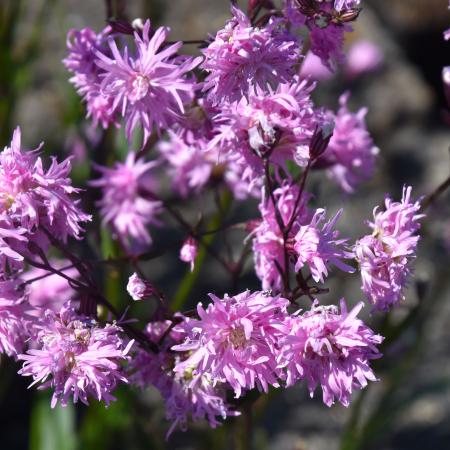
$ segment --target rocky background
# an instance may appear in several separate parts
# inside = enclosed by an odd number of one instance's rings
[[[46,397],[26,389],[26,382],[15,375],[17,368],[12,362],[0,361],[0,413],[1,447],[6,450],[143,449],[239,449],[240,436],[252,426],[253,448],[284,450],[404,450],[425,449],[442,450],[450,448],[450,197],[447,193],[430,209],[416,267],[416,281],[411,284],[407,301],[387,319],[371,317],[373,324],[395,340],[395,345],[385,346],[385,358],[378,363],[377,372],[381,381],[373,384],[347,409],[340,406],[325,407],[318,396],[311,401],[304,387],[274,392],[256,401],[253,425],[234,419],[212,434],[205,426],[195,426],[189,433],[176,433],[169,443],[164,441],[166,426],[163,409],[156,394],[119,393],[119,401],[106,412],[101,405],[51,412]],[[342,91],[351,90],[352,108],[369,107],[368,124],[381,151],[377,175],[352,197],[345,197],[331,184],[314,179],[310,187],[334,210],[345,207],[341,228],[355,239],[366,230],[360,218],[370,217],[373,206],[381,202],[386,192],[399,196],[404,183],[411,183],[417,196],[432,192],[448,175],[450,170],[450,132],[442,117],[446,106],[441,79],[441,67],[450,64],[450,43],[443,42],[442,33],[450,24],[447,0],[364,0],[365,8],[348,43],[367,38],[381,47],[384,57],[383,68],[352,81],[342,75],[318,88],[317,103],[335,107]],[[31,148],[44,139],[49,153],[67,154],[74,144],[83,113],[61,61],[65,54],[65,41],[68,28],[89,26],[99,31],[105,24],[106,10],[103,0],[0,0],[0,145],[6,145],[16,123],[22,127],[25,143]],[[116,7],[130,18],[147,17],[171,27],[173,39],[199,39],[221,28],[229,15],[229,0],[124,0]],[[218,267],[211,262],[204,270],[191,302],[195,303],[211,290],[226,286]],[[336,276],[330,280],[334,302],[341,294],[355,302],[361,298],[358,279],[344,285]],[[170,258],[148,268],[170,295],[173,283]],[[257,287],[250,265],[240,287]],[[242,212],[234,211],[234,217],[241,217]],[[242,236],[237,236],[236,245],[240,245]],[[158,236],[164,239],[164,231],[160,230]],[[244,213],[251,217],[253,208]]]

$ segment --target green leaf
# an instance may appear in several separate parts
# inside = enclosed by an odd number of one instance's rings
[[[50,396],[47,394],[37,394],[31,411],[30,432],[30,439],[29,450],[75,450],[77,446],[75,427],[75,415],[74,406],[70,403],[65,407],[58,406],[53,409],[50,406]]]
[[[129,438],[127,432],[132,430],[133,425],[132,408],[132,396],[127,388],[118,389],[114,394],[117,398],[117,401],[111,403],[109,407],[105,407],[104,403],[95,401],[91,402],[81,423],[79,436],[80,442],[80,450],[92,449],[101,450],[105,450],[113,448],[125,448],[122,441]]]

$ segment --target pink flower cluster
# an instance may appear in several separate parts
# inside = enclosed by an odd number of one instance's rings
[[[184,330],[178,330],[170,329],[171,321],[153,322],[147,325],[146,333],[151,341],[157,343],[165,336],[161,350],[157,355],[150,354],[140,347],[129,366],[133,374],[130,380],[143,389],[152,386],[158,390],[165,401],[167,419],[173,423],[168,431],[168,437],[177,427],[186,431],[189,417],[195,421],[207,419],[211,427],[215,428],[220,423],[217,418],[224,419],[230,416],[240,415],[226,401],[226,387],[219,383],[213,383],[211,377],[208,373],[198,376],[194,383],[192,375],[195,368],[188,365],[183,369],[174,374],[173,367],[180,361],[180,357],[169,349],[180,342],[185,334]]]
[[[79,207],[79,200],[74,197],[80,190],[72,186],[69,174],[71,169],[70,158],[59,164],[53,157],[50,167],[45,171],[43,162],[39,155],[40,147],[35,150],[21,150],[21,131],[18,127],[14,133],[10,148],[6,147],[0,154],[0,271],[23,267],[24,258],[40,251],[45,253],[49,247],[49,234],[65,244],[69,236],[80,240],[83,229],[81,224],[91,220],[91,216],[84,213]]]
[[[131,141],[134,129],[140,125],[143,131],[143,145],[147,142],[154,126],[158,132],[179,120],[184,112],[184,104],[189,101],[195,88],[195,81],[185,75],[199,64],[201,59],[176,56],[182,43],[172,44],[161,49],[168,36],[169,30],[163,27],[151,31],[150,21],[147,20],[141,33],[135,32],[136,53],[132,55],[126,46],[121,54],[113,36],[106,37],[110,32],[109,28],[97,36],[92,30],[84,29],[79,32],[74,30],[70,31],[68,40],[69,55],[64,61],[67,68],[75,74],[71,80],[88,104],[88,116],[94,117],[94,123],[101,122],[105,128],[120,115],[124,117],[127,137]]]
[[[96,166],[97,170],[102,174],[101,178],[90,182],[92,186],[102,188],[103,197],[98,203],[103,222],[111,225],[113,230],[121,240],[124,247],[131,249],[146,247],[153,241],[146,227],[150,224],[159,224],[157,216],[161,210],[161,202],[151,197],[155,182],[149,171],[158,165],[154,162],[144,162],[140,159],[136,160],[136,155],[130,151],[124,163],[116,163],[114,168]]]
[[[284,11],[288,19],[293,27],[300,28],[306,27],[310,31],[311,47],[311,51],[318,56],[319,56],[325,66],[331,70],[335,70],[337,65],[344,61],[343,45],[344,41],[344,33],[352,30],[349,23],[357,18],[359,11],[360,0],[333,0],[329,1],[313,0],[285,0],[285,6]]]
[[[87,404],[90,396],[108,403],[115,399],[111,393],[119,382],[128,382],[122,370],[121,361],[125,361],[133,341],[126,343],[120,336],[121,329],[115,324],[102,327],[90,318],[77,314],[69,302],[57,314],[48,309],[43,320],[35,324],[32,333],[38,348],[30,348],[26,354],[21,354],[17,357],[24,362],[23,368],[18,372],[22,375],[34,377],[32,385],[42,383],[41,388],[51,387],[54,391],[51,404],[53,408],[59,400],[64,407],[72,396],[75,403],[79,400]]]
[[[225,100],[230,102],[237,101],[257,87],[265,91],[269,85],[276,86],[280,83],[289,81],[296,71],[295,69],[301,58],[300,47],[295,37],[287,33],[285,21],[274,17],[270,19],[268,24],[261,28],[254,27],[248,17],[234,5],[232,11],[233,17],[222,30],[218,31],[214,39],[203,52],[205,59],[201,67],[209,74],[206,78],[203,90],[208,92],[207,99],[216,104]]]
[[[331,406],[336,400],[345,406],[349,405],[353,389],[361,389],[365,387],[368,381],[377,381],[368,361],[382,357],[376,346],[382,343],[383,337],[377,335],[360,320],[357,316],[363,306],[362,301],[348,313],[345,301],[341,299],[340,306],[340,313],[336,306],[321,306],[314,304],[311,310],[298,317],[293,318],[290,332],[285,340],[283,350],[279,358],[286,370],[287,378],[287,384],[291,385],[299,380],[305,380],[312,396],[318,384],[322,388],[324,404]]]
[[[353,259],[353,254],[346,246],[348,239],[338,239],[339,231],[334,229],[342,210],[330,220],[321,226],[325,216],[325,211],[319,208],[314,213],[307,208],[308,196],[301,193],[298,187],[284,183],[281,187],[274,191],[275,206],[270,198],[265,198],[260,205],[262,219],[253,232],[253,247],[256,273],[261,280],[263,289],[271,289],[277,292],[283,291],[283,274],[287,267],[294,268],[295,272],[299,272],[306,264],[314,281],[323,283],[331,264],[346,272],[354,272],[353,268],[342,261],[344,259]],[[282,222],[282,228],[277,218],[276,210],[279,212],[279,218]],[[286,228],[289,232],[285,235]]]
[[[210,142],[209,147],[218,147],[222,153],[230,156],[248,166],[247,175],[252,179],[261,175],[263,168],[263,159],[267,158],[272,162],[283,167],[287,160],[292,160],[300,166],[305,166],[309,159],[308,144],[314,132],[318,120],[314,112],[314,106],[309,95],[315,86],[294,76],[291,82],[279,84],[275,90],[270,89],[267,93],[258,88],[234,103],[225,104],[220,113],[214,117],[216,124],[216,134]]]
[[[80,207],[80,190],[71,185],[70,158],[59,164],[54,157],[47,170],[38,150],[22,151],[20,129],[15,130],[11,145],[0,152],[0,351],[22,362],[19,374],[32,378],[32,385],[53,390],[52,405],[95,399],[109,404],[119,383],[156,388],[164,400],[167,418],[173,423],[168,431],[187,428],[189,420],[206,420],[212,428],[228,417],[239,415],[240,398],[255,390],[262,392],[304,381],[311,395],[320,388],[327,407],[336,402],[348,407],[353,392],[377,380],[370,362],[382,356],[378,348],[384,339],[357,317],[364,303],[348,308],[343,298],[339,306],[320,303],[316,297],[330,290],[325,284],[336,268],[342,276],[360,271],[363,292],[375,310],[386,311],[403,298],[417,249],[422,205],[411,199],[411,187],[405,188],[400,203],[387,198],[384,211],[375,207],[371,233],[354,244],[337,229],[343,208],[331,215],[308,181],[312,172],[328,175],[348,195],[373,176],[379,151],[366,127],[364,107],[353,113],[348,106],[349,93],[341,96],[337,113],[313,103],[312,95],[318,85],[305,78],[301,68],[306,51],[297,31],[307,34],[312,53],[318,56],[330,74],[343,59],[343,38],[360,11],[360,0],[285,0],[280,11],[270,2],[255,0],[250,3],[248,16],[232,4],[232,18],[213,36],[203,42],[198,58],[179,54],[185,42],[170,43],[167,28],[152,28],[151,23],[115,21],[99,34],[89,29],[69,31],[65,66],[73,75],[70,80],[86,104],[88,119],[106,129],[124,122],[129,145],[122,161],[115,161],[113,148],[104,165],[92,164],[100,176],[87,184],[100,190],[97,205],[102,220],[92,224],[84,251],[77,253],[67,241],[83,239],[84,225],[92,219]],[[211,302],[186,312],[170,310],[194,284],[205,258],[214,258],[231,278],[231,295],[219,296],[210,293]],[[131,300],[158,299],[147,303],[152,315],[144,330],[139,329],[139,321],[113,306],[97,279],[102,266],[116,265],[123,273],[133,273],[126,287]],[[158,267],[187,264],[194,273],[181,283],[181,295],[166,304],[165,293],[143,275],[142,260],[153,260],[174,250],[177,257]],[[250,252],[262,290],[240,292]],[[118,255],[105,259],[95,239],[102,231],[96,225],[109,229]],[[354,70],[364,72],[375,60],[374,55]],[[132,148],[137,136],[142,143],[138,151]],[[233,213],[239,208],[239,222],[232,222]],[[224,238],[212,244],[214,233]],[[150,229],[159,226],[161,238]],[[244,202],[232,210],[233,201]]]
[[[401,202],[395,202],[388,197],[385,202],[385,211],[374,210],[374,220],[368,224],[373,230],[372,234],[365,236],[356,243],[354,250],[360,268],[362,280],[362,289],[376,310],[386,311],[404,298],[403,292],[411,273],[411,260],[415,258],[416,249],[419,238],[418,231],[420,227],[419,220],[425,216],[420,213],[421,206],[419,201],[413,202],[411,198],[411,187],[405,187]]]
[[[344,300],[341,301],[341,313],[336,307],[319,306],[316,301],[311,310],[301,315],[290,315],[287,310],[288,300],[272,295],[268,291],[251,293],[247,291],[236,296],[220,299],[211,295],[213,302],[205,309],[199,304],[197,309],[199,320],[186,320],[179,328],[186,336],[184,342],[173,347],[176,351],[185,353],[188,357],[175,365],[174,372],[181,373],[190,370],[192,380],[189,385],[195,386],[203,376],[211,377],[211,384],[226,383],[232,387],[236,397],[240,397],[248,390],[255,388],[267,392],[269,386],[291,385],[298,381],[305,380],[312,395],[318,385],[322,386],[324,403],[331,407],[335,399],[347,407],[352,391],[366,386],[368,381],[376,381],[375,376],[369,366],[370,361],[381,356],[377,348],[382,339],[356,317],[364,304],[360,303],[348,313]]]

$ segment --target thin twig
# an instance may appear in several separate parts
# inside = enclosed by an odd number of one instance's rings
[[[23,287],[24,287],[33,283],[37,281],[39,281],[55,274],[52,273],[50,272],[46,272],[48,273],[23,281],[20,286]],[[59,269],[59,270],[64,271],[74,268],[74,264],[70,264]]]
[[[230,268],[228,263],[210,246],[204,242],[201,238],[201,233],[198,233],[196,229],[189,224],[178,211],[169,204],[163,200],[158,196],[152,192],[144,189],[141,193],[145,196],[149,197],[153,200],[160,201],[163,207],[186,231],[186,232],[200,243],[200,245],[204,246],[207,252],[221,264],[227,272],[230,272]]]
[[[422,205],[422,210],[425,210],[433,204],[439,196],[443,194],[450,186],[450,175],[443,183],[436,188],[436,190],[429,195],[423,200]]]
[[[302,177],[300,187],[298,193],[293,211],[291,217],[287,226],[286,225],[286,230],[287,234],[290,232],[296,217],[297,211],[298,208],[301,202],[301,198],[303,194],[306,182],[307,177],[311,166],[311,160],[309,160],[307,165],[302,175]]]

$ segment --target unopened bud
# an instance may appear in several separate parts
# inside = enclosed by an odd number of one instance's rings
[[[334,18],[334,22],[338,23],[339,24],[351,22],[356,20],[361,12],[361,8],[352,8],[354,9],[349,9],[341,12]]]
[[[445,66],[442,72],[442,77],[444,85],[444,90],[447,100],[449,106],[450,104],[450,66],[446,67]]]
[[[180,258],[183,262],[190,263],[191,272],[192,270],[193,272],[195,260],[197,256],[198,252],[198,245],[197,241],[193,238],[189,237],[184,243],[180,251]]]
[[[142,18],[137,18],[132,21],[131,26],[132,26],[134,30],[138,30],[139,31],[143,30],[144,26],[144,20],[143,22]]]
[[[150,297],[156,293],[155,288],[151,283],[144,279],[140,278],[138,274],[134,273],[129,279],[127,286],[127,290],[130,296],[136,301],[146,299]]]
[[[316,159],[324,153],[328,146],[334,131],[334,121],[330,120],[323,123],[317,126],[309,146],[310,150],[310,156],[312,160]]]

